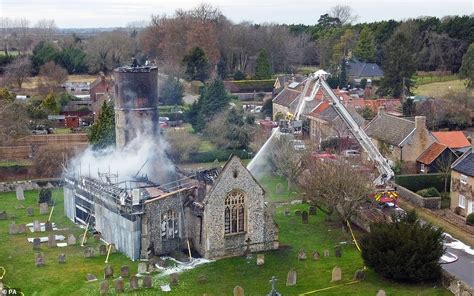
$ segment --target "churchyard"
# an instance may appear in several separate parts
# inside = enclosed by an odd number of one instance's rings
[[[324,215],[316,209],[316,215],[309,215],[309,204],[295,204],[287,203],[276,208],[275,220],[279,227],[280,250],[243,257],[226,258],[199,266],[194,269],[172,276],[162,276],[157,272],[150,273],[153,288],[131,291],[130,282],[139,269],[139,262],[132,262],[119,253],[111,253],[108,264],[113,268],[113,276],[109,267],[108,272],[109,295],[115,295],[115,285],[120,274],[122,266],[129,266],[128,278],[124,273],[123,288],[130,295],[234,295],[244,295],[237,286],[241,287],[246,295],[265,295],[271,291],[270,278],[277,277],[276,288],[283,295],[376,295],[379,290],[383,289],[387,295],[451,295],[448,291],[432,284],[420,285],[404,285],[385,280],[370,270],[364,270],[364,280],[355,282],[354,277],[357,271],[363,269],[363,262],[358,251],[352,242],[350,233],[343,232],[340,222],[324,222]],[[86,245],[93,248],[95,255],[91,258],[84,258],[84,250],[81,246],[80,237],[84,230],[76,226],[64,217],[63,211],[62,190],[55,190],[52,197],[56,202],[51,221],[55,223],[57,231],[40,232],[42,237],[51,234],[68,236],[72,233],[76,238],[75,246],[59,247],[48,247],[48,243],[41,243],[40,250],[33,250],[32,244],[27,242],[27,238],[36,237],[28,229],[22,234],[9,234],[9,226],[14,222],[18,225],[35,221],[45,222],[48,218],[48,214],[40,215],[37,202],[38,191],[25,191],[25,201],[18,201],[14,192],[0,194],[1,205],[0,212],[4,210],[16,218],[0,221],[0,265],[7,269],[3,281],[11,287],[21,288],[25,295],[99,295],[99,285],[104,281],[105,255],[99,255],[99,243],[92,236],[88,238]],[[261,182],[266,189],[268,200],[283,202],[297,197],[292,190],[288,191],[284,179],[268,177]],[[38,252],[43,254],[44,266],[35,267],[35,256]],[[171,283],[171,292],[160,292],[160,286]],[[98,281],[86,282],[86,277],[89,273],[97,277]],[[59,263],[58,258],[61,254],[65,254],[65,263]],[[27,207],[34,207],[33,216],[28,216]],[[337,281],[338,271],[336,267],[340,268],[341,280]],[[142,276],[137,284],[142,287]],[[307,218],[308,224],[303,223],[303,218]],[[361,235],[356,229],[356,236]]]

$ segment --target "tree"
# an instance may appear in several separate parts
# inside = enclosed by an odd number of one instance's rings
[[[413,56],[414,40],[412,40],[413,35],[410,27],[407,25],[399,28],[386,43],[384,47],[385,56],[382,65],[384,72],[384,76],[381,81],[381,86],[378,90],[379,95],[387,95],[399,98],[404,94],[406,95],[411,94],[411,90],[414,85],[413,77],[416,69],[416,65]]]
[[[263,113],[265,117],[269,117],[271,118],[273,114],[273,103],[272,99],[268,99],[264,101],[261,111],[261,113]]]
[[[23,84],[28,78],[31,74],[32,69],[30,60],[26,57],[18,57],[11,63],[5,68],[5,78],[7,84],[15,84],[20,90]]]
[[[198,152],[201,142],[198,136],[194,134],[189,133],[183,130],[177,130],[173,131],[171,130],[166,133],[166,139],[170,145],[170,149],[168,149],[167,153],[172,160],[176,162],[185,162],[189,160],[189,156],[193,153]]]
[[[47,188],[42,188],[39,193],[38,199],[38,203],[45,203],[52,204],[52,203],[51,199],[52,195],[51,189]]]
[[[464,55],[462,60],[462,64],[459,73],[460,78],[464,79],[468,79],[467,80],[466,86],[469,88],[474,88],[474,43],[471,43],[467,51]]]
[[[413,213],[404,218],[395,219],[394,223],[373,223],[370,227],[370,232],[365,235],[361,242],[362,254],[365,264],[379,274],[386,278],[394,280],[398,282],[410,282],[415,283],[420,282],[437,280],[441,275],[441,270],[439,260],[444,253],[443,241],[444,237],[442,229],[433,227],[430,223],[422,223],[414,217]]]
[[[161,89],[161,91],[160,102],[164,104],[165,105],[182,105],[183,103],[183,98],[184,88],[182,84],[179,80],[180,79],[170,76],[168,76],[168,78],[166,82]]]
[[[25,104],[16,100],[14,94],[9,92],[6,88],[0,88],[0,146],[5,146],[14,140],[18,138],[29,134],[28,125],[28,121],[27,110]]]
[[[404,116],[409,117],[414,115],[416,111],[416,105],[413,99],[409,98],[404,101],[402,106],[403,114]]]
[[[268,55],[266,50],[262,49],[259,53],[256,62],[255,79],[259,80],[264,79],[270,79],[272,74],[271,68],[270,64],[268,60]]]
[[[284,176],[287,180],[288,188],[291,188],[293,184],[298,184],[298,178],[303,171],[303,153],[295,150],[291,137],[283,133],[281,136],[274,139],[272,145],[271,156],[272,162],[277,171]]]
[[[61,66],[67,70],[69,74],[87,73],[87,69],[86,54],[82,49],[74,47],[67,47],[60,52],[56,58],[56,62]]]
[[[367,62],[374,62],[375,60],[376,50],[375,46],[373,33],[370,28],[367,26],[361,30],[356,46],[354,50],[354,55],[361,60]]]
[[[39,76],[40,76],[39,83],[38,87],[42,93],[55,91],[61,88],[62,84],[67,80],[68,75],[66,70],[52,61],[50,61],[40,67]]]
[[[349,221],[353,214],[358,210],[359,206],[366,202],[369,194],[372,190],[372,180],[368,174],[356,171],[351,163],[344,159],[338,159],[331,161],[325,161],[308,156],[305,160],[305,170],[300,179],[301,187],[309,199],[322,211],[327,215],[326,220],[329,222],[334,211],[338,211],[341,217],[344,222]]]
[[[107,147],[115,144],[115,140],[116,136],[115,131],[115,117],[114,112],[113,105],[108,103],[104,101],[99,115],[96,121],[92,126],[88,134],[89,142],[93,145],[94,149],[103,149]]]
[[[357,108],[357,112],[366,120],[371,120],[376,116],[376,112],[375,112],[370,108],[367,106],[362,107],[364,108],[358,109]]]
[[[226,113],[225,130],[225,137],[227,144],[226,148],[239,149],[248,149],[250,143],[252,138],[254,122],[252,122],[248,117],[246,121],[244,118],[243,110],[237,110],[236,108],[232,108]]]
[[[329,15],[334,18],[339,20],[343,26],[344,25],[349,24],[354,21],[357,20],[358,16],[354,14],[352,9],[350,6],[344,5],[336,5],[330,9]]]
[[[44,110],[48,111],[48,114],[59,114],[59,107],[57,101],[56,96],[53,92],[49,92],[46,96],[41,105]]]
[[[55,178],[60,177],[63,172],[65,166],[71,158],[75,153],[75,149],[72,147],[68,147],[60,145],[42,145],[38,150],[34,156],[33,162],[33,166],[36,177],[49,178]],[[40,198],[41,200],[41,193]]]
[[[37,44],[33,50],[33,54],[31,58],[32,65],[34,74],[38,74],[40,70],[40,67],[48,62],[56,60],[57,57],[59,53],[59,49],[53,44],[48,42],[42,41]]]
[[[208,79],[209,75],[209,63],[205,53],[200,47],[195,47],[183,58],[182,62],[185,68],[185,73],[189,80],[198,80],[203,82]]]

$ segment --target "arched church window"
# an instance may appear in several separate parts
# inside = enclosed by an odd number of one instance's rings
[[[240,233],[245,231],[245,196],[244,192],[237,190],[232,191],[226,196],[224,204],[224,215],[225,221],[224,226],[225,230],[225,234],[231,234]]]
[[[162,239],[171,239],[179,237],[179,233],[178,216],[174,210],[169,210],[161,214],[161,235]]]

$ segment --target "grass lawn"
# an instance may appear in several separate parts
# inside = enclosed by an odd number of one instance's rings
[[[4,167],[21,166],[27,166],[32,165],[32,161],[28,160],[24,159],[26,160],[8,160],[0,161],[0,167]]]
[[[266,196],[268,201],[273,202],[280,202],[300,198],[297,188],[291,188],[288,191],[288,184],[285,178],[281,176],[273,175],[262,177],[259,181],[266,190]],[[278,193],[277,187],[280,187],[280,191]]]
[[[211,151],[216,149],[216,147],[211,141],[207,140],[201,140],[200,146],[199,148],[199,152],[206,152]]]
[[[265,253],[265,265],[256,266],[256,255],[250,261],[243,257],[228,258],[212,262],[180,274],[179,286],[173,287],[171,292],[163,293],[156,289],[132,293],[128,295],[204,295],[232,295],[233,286],[240,285],[245,289],[245,295],[266,295],[270,290],[269,279],[273,276],[278,277],[277,288],[283,295],[296,295],[328,287],[351,282],[355,272],[363,267],[363,262],[358,252],[350,241],[350,235],[341,231],[341,226],[339,222],[328,223],[324,222],[324,216],[319,211],[316,216],[309,216],[310,223],[305,225],[301,223],[301,218],[293,215],[283,216],[284,207],[278,207],[275,218],[280,230],[279,238],[281,249]],[[80,245],[63,248],[53,248],[41,247],[46,257],[46,266],[41,268],[34,267],[34,254],[24,234],[14,235],[7,235],[9,221],[0,221],[0,265],[5,267],[7,271],[4,280],[9,286],[22,288],[26,295],[98,295],[98,286],[103,275],[104,257],[84,259]],[[384,280],[368,269],[365,281],[349,285],[344,285],[310,295],[375,295],[379,289],[384,289],[388,295],[451,295],[446,289],[435,288],[433,284],[419,285],[403,285]],[[21,204],[15,199],[15,193],[0,194],[0,209],[17,215],[16,224],[30,222],[34,219],[47,220],[47,215],[31,217],[26,217],[26,209],[15,210],[15,205]],[[73,232],[78,237],[82,231],[64,217],[61,191],[56,191],[54,195],[58,203],[53,215],[53,221],[59,224],[59,228],[70,229],[58,232],[66,234]],[[124,256],[116,253],[109,259],[116,273],[122,264],[128,264],[133,274],[137,269],[137,263],[127,260]],[[297,285],[289,287],[285,285],[288,272],[292,267],[298,272]],[[336,284],[331,283],[331,272],[334,266],[342,267],[342,281]],[[36,192],[26,192],[26,201],[22,202],[25,206],[36,205]],[[350,243],[342,247],[342,258],[334,258],[334,246],[343,240]],[[312,253],[315,249],[322,255],[325,249],[329,249],[331,254],[329,258],[322,257],[316,261],[312,259]],[[169,280],[168,276],[160,277],[156,274],[153,279],[155,288],[160,284],[166,284]],[[67,263],[63,265],[57,264],[57,255],[61,252],[67,253]],[[98,282],[84,283],[85,275],[90,272],[99,278]],[[300,249],[306,249],[308,260],[298,262],[297,255]],[[281,182],[276,178],[269,178],[262,181],[264,187]],[[296,209],[307,210],[308,204],[291,205],[292,214]],[[206,283],[197,283],[197,277],[204,275],[209,279]],[[266,188],[271,200],[278,200],[273,194],[271,188]]]
[[[459,79],[457,75],[442,75],[440,76],[434,75],[430,76],[417,76],[415,77],[415,81],[416,85],[420,85],[438,82],[450,81]]]
[[[71,129],[69,128],[55,128],[54,130],[54,134],[69,134],[71,133]]]
[[[457,80],[448,81],[431,83],[420,85],[412,91],[417,95],[422,95],[436,97],[440,97],[444,95],[450,91],[459,91],[465,89],[465,81],[457,79]]]

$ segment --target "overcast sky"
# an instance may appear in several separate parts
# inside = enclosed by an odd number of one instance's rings
[[[394,19],[398,20],[423,16],[469,15],[473,13],[474,0],[363,0],[341,1],[311,0],[210,0],[204,1],[218,7],[219,7],[226,17],[235,22],[246,21],[257,23],[271,22],[276,23],[292,23],[315,24],[321,14],[325,13],[332,7],[338,4],[350,5],[359,17],[357,22],[368,22],[372,21]],[[151,14],[163,14],[172,15],[177,8],[190,9],[203,1],[183,0],[64,0],[0,0],[0,13],[2,17],[17,18],[27,18],[32,25],[40,19],[54,19],[58,27],[65,28],[112,27],[124,26],[128,23],[134,21],[148,21]]]

